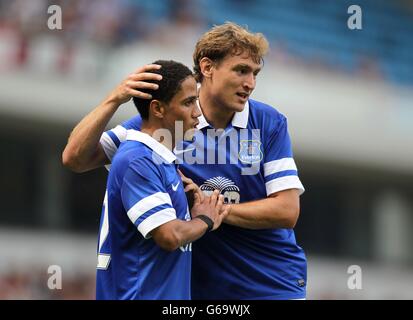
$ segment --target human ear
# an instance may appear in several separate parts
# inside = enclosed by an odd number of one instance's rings
[[[165,114],[165,107],[162,102],[161,102],[158,100],[152,100],[149,106],[149,113],[153,115],[153,117],[161,119],[164,118]]]
[[[204,78],[211,78],[212,74],[212,70],[214,66],[214,62],[210,59],[206,57],[204,57],[200,60],[199,64],[201,72]]]

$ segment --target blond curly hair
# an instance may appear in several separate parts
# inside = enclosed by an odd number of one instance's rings
[[[201,82],[203,78],[199,63],[202,58],[206,57],[217,63],[218,63],[229,54],[234,55],[239,55],[247,52],[256,63],[261,63],[262,58],[268,52],[269,44],[263,33],[251,33],[248,29],[231,22],[227,22],[221,25],[216,25],[204,34],[198,41],[193,54],[194,72],[197,81]]]

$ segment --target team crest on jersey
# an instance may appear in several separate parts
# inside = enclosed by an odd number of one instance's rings
[[[240,203],[240,191],[239,187],[235,185],[235,183],[231,180],[221,176],[208,179],[205,183],[200,186],[200,188],[208,197],[212,194],[214,190],[218,189],[224,197],[224,203],[233,204]]]
[[[263,153],[261,149],[262,144],[261,141],[257,140],[241,140],[240,145],[240,147],[239,158],[242,163],[248,163],[248,164],[260,162],[261,161],[263,157]]]

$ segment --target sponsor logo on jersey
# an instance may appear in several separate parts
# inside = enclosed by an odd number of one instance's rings
[[[235,183],[231,180],[221,176],[208,179],[205,183],[200,186],[200,189],[208,196],[212,194],[214,190],[218,189],[224,197],[224,203],[231,204],[235,204],[240,203],[240,191],[239,187],[235,185]]]

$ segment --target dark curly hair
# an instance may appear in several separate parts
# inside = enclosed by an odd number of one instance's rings
[[[145,99],[133,97],[133,100],[136,107],[142,118],[142,119],[147,120],[149,115],[149,105],[152,100],[158,100],[168,104],[180,89],[182,82],[189,76],[194,76],[190,69],[181,63],[172,60],[168,61],[164,60],[158,60],[152,63],[154,64],[162,65],[160,69],[152,71],[150,72],[162,75],[162,80],[158,81],[146,81],[152,83],[156,83],[160,87],[156,90],[146,89],[141,91],[152,95],[152,99]]]

